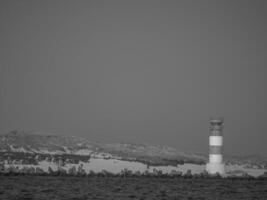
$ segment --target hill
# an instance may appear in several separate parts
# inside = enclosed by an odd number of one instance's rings
[[[15,152],[35,154],[68,155],[74,155],[87,156],[99,154],[107,155],[111,157],[118,158],[122,160],[133,160],[138,161],[152,165],[175,165],[185,163],[204,164],[206,160],[205,156],[197,154],[181,152],[173,148],[165,146],[143,144],[123,143],[116,143],[108,144],[97,142],[92,142],[85,138],[66,136],[59,136],[48,134],[40,134],[32,132],[13,131],[5,135],[0,136],[0,152]]]
[[[108,144],[99,142],[93,142],[85,138],[69,136],[61,136],[34,132],[12,131],[10,133],[0,136],[0,171],[2,165],[5,169],[12,170],[21,170],[29,167],[33,170],[39,170],[49,171],[50,169],[57,170],[63,170],[67,171],[73,168],[83,170],[87,173],[93,172],[110,171],[108,172],[118,173],[125,169],[133,171],[137,171],[145,173],[147,171],[153,172],[158,170],[164,173],[169,173],[178,172],[185,173],[189,170],[193,173],[200,173],[205,171],[205,166],[208,155],[204,155],[196,153],[191,153],[179,151],[171,147],[165,146],[144,144],[122,143],[112,143]],[[231,175],[236,174],[241,175],[245,173],[256,176],[264,173],[267,168],[267,161],[258,156],[254,155],[252,156],[227,156],[224,158],[227,173]]]

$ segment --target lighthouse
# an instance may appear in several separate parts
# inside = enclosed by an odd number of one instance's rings
[[[222,151],[223,139],[222,130],[223,132],[223,125],[224,121],[223,118],[211,118],[210,121],[210,127],[209,146],[209,163],[207,163],[206,169],[209,174],[214,174],[218,173],[221,175],[225,174],[225,167],[223,161]]]

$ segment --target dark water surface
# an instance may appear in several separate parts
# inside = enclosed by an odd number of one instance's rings
[[[267,200],[267,180],[241,180],[219,179],[186,179],[156,178],[116,178],[66,177],[18,176],[0,176],[0,199],[16,200],[27,199],[47,199],[55,200],[64,199],[68,200],[73,199],[81,200],[92,199],[106,200],[113,199],[126,199],[153,200],[151,199],[182,200],[186,199],[209,200],[249,200],[258,199]]]

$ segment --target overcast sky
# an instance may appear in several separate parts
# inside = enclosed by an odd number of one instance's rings
[[[86,137],[93,141],[116,142],[122,141],[167,145],[180,149],[208,153],[209,116],[221,116],[225,117],[224,142],[224,151],[228,154],[267,154],[267,5],[266,1],[213,1],[155,1],[136,0],[132,1],[47,1],[24,1],[0,0],[0,133],[5,134],[11,130],[40,131],[63,135],[74,135]]]

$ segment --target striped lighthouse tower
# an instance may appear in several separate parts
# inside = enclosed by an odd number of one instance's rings
[[[207,163],[206,169],[209,174],[212,174],[219,173],[220,175],[225,174],[225,167],[223,161],[222,151],[223,139],[222,133],[223,127],[223,118],[211,118],[210,121],[210,127],[209,146],[209,163]]]

